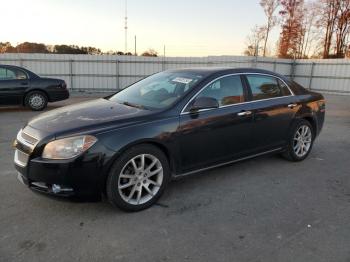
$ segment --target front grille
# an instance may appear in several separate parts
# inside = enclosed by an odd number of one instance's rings
[[[14,160],[15,164],[22,167],[26,167],[28,163],[29,158],[39,140],[32,136],[20,130],[17,135],[17,137],[14,144],[16,149],[15,151]]]

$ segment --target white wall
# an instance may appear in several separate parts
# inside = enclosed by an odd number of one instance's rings
[[[9,64],[22,66],[42,76],[60,78],[66,81],[70,89],[81,90],[114,90],[119,87],[122,88],[144,77],[154,73],[168,69],[198,67],[229,67],[233,68],[242,67],[254,67],[273,71],[288,76],[295,75],[294,80],[308,88],[311,83],[311,89],[334,92],[350,93],[350,60],[297,60],[295,61],[287,59],[259,58],[257,62],[255,57],[237,56],[195,57],[171,57],[167,58],[159,57],[155,58],[147,57],[121,56],[105,55],[100,56],[88,55],[67,55],[45,54],[0,54],[0,64]],[[310,77],[313,72],[312,82]]]

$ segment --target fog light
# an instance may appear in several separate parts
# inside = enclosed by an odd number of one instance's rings
[[[52,187],[52,192],[56,194],[60,192],[61,192],[61,186],[56,184],[53,184]]]
[[[51,188],[51,189],[54,194],[57,194],[63,192],[71,192],[74,190],[71,188],[66,187],[62,187],[62,186],[57,184],[53,184]]]

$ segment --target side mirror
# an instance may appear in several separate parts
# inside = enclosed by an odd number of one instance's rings
[[[190,108],[190,112],[194,112],[203,109],[208,109],[217,108],[219,107],[219,103],[218,102],[215,98],[209,97],[197,97],[194,102]]]

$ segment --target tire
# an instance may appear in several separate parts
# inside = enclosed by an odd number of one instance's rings
[[[281,154],[286,159],[290,161],[297,162],[302,161],[307,158],[310,153],[311,152],[315,136],[313,128],[309,121],[302,119],[295,121],[292,127],[288,136],[288,142],[287,146],[286,151]],[[299,138],[301,140],[298,140],[298,136]],[[299,136],[302,135],[302,138]]]
[[[25,106],[29,107],[31,110],[36,111],[41,111],[46,108],[48,101],[48,99],[45,93],[40,91],[30,91],[25,97],[25,101],[24,99],[25,105]]]
[[[128,150],[119,157],[114,163],[108,175],[106,186],[107,197],[110,203],[123,210],[131,212],[140,211],[152,206],[160,197],[163,193],[170,179],[170,172],[168,160],[162,151],[156,147],[151,145],[139,145]]]

